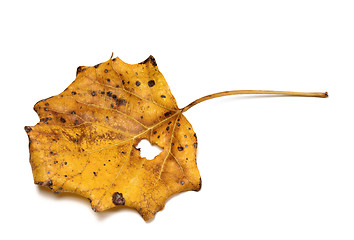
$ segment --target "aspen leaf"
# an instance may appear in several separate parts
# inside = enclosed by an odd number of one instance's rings
[[[143,62],[131,65],[124,62],[117,57],[91,67],[82,66],[77,68],[77,77],[61,94],[39,101],[34,107],[41,121],[32,127],[24,127],[29,137],[30,162],[35,183],[49,188],[55,192],[73,192],[89,199],[92,207],[96,211],[103,211],[121,205],[136,209],[146,221],[152,219],[157,212],[163,209],[167,200],[176,193],[192,190],[197,191],[201,189],[201,178],[196,163],[197,137],[191,125],[182,113],[200,102],[216,97],[239,94],[279,94],[326,97],[327,93],[308,93],[246,90],[242,91],[230,91],[214,94],[198,99],[182,109],[178,107],[166,81],[158,69],[155,59],[151,56]],[[142,139],[146,139],[152,144],[160,147],[163,151],[151,160],[141,157],[137,145]]]

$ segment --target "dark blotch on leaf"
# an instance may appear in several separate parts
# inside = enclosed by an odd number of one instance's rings
[[[112,200],[113,204],[118,205],[125,205],[125,200],[122,193],[117,192],[113,193],[112,198]]]
[[[136,86],[140,86],[141,85],[140,81],[136,81]]]
[[[170,111],[168,112],[167,112],[163,115],[166,117],[167,117],[173,112]]]
[[[165,95],[161,95],[161,98],[166,98],[166,96]]]
[[[92,91],[91,95],[94,96],[96,96],[96,92],[94,91]]]
[[[63,124],[64,123],[67,121],[62,117],[61,116],[60,120]]]
[[[78,73],[82,71],[82,67],[80,66],[77,68],[76,75],[78,75]]]
[[[32,128],[28,126],[24,126],[26,127],[24,128],[27,133],[29,133],[32,129]]]
[[[53,185],[53,184],[52,180],[50,180],[46,182],[44,186],[45,186],[49,187]]]
[[[119,106],[123,105],[124,107],[126,104],[126,100],[124,99],[118,99],[117,102],[118,107]]]
[[[182,147],[178,147],[178,150],[181,151],[185,148]]]
[[[147,59],[142,62],[138,63],[141,64],[147,64],[145,63],[150,62],[153,66],[157,66],[157,64],[155,59],[151,54]]]
[[[47,180],[49,181],[41,182],[36,183],[40,185],[42,186],[49,187],[51,187],[53,184],[52,180]]]
[[[155,85],[155,81],[154,80],[150,80],[148,83],[149,88],[150,87],[153,87]]]

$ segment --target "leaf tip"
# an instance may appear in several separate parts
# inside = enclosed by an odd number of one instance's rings
[[[155,59],[151,54],[147,59],[142,62],[138,63],[141,64],[145,64],[150,63],[154,66],[157,66],[157,64]]]
[[[31,127],[27,126],[25,126],[24,129],[26,132],[27,133],[28,133],[33,129]]]
[[[203,179],[199,178],[199,183],[194,190],[194,191],[199,192],[201,190],[202,184],[202,180]]]
[[[35,184],[45,187],[47,187],[51,188],[53,184],[52,180],[48,179],[50,180],[44,181],[35,182]]]

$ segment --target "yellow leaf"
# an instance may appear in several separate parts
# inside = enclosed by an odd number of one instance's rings
[[[200,102],[217,97],[240,94],[279,94],[303,96],[327,97],[327,93],[307,93],[280,91],[240,90],[217,93],[200,98],[180,110],[163,76],[159,71],[154,58],[151,56],[142,63],[130,65],[117,58],[111,59],[106,62],[90,67],[81,66],[77,70],[76,80],[60,94],[38,102],[34,107],[41,121],[33,127],[24,127],[30,139],[30,160],[35,184],[49,187],[53,192],[73,192],[89,199],[92,207],[95,211],[103,211],[118,205],[122,205],[136,209],[146,221],[152,219],[157,212],[163,209],[168,198],[177,193],[191,190],[198,191],[201,187],[201,180],[196,162],[197,140],[195,132],[183,113]],[[136,147],[143,138],[163,149],[161,153],[151,160],[141,157],[140,152]]]
[[[90,199],[92,207],[95,211],[103,211],[119,204],[134,208],[147,220],[152,219],[156,212],[164,208],[166,200],[175,193],[191,190],[199,190],[201,186],[200,176],[196,163],[196,155],[197,139],[191,125],[181,112],[163,76],[159,71],[154,59],[151,55],[147,60],[139,64],[130,65],[116,58],[92,67],[78,67],[76,80],[61,94],[38,102],[34,108],[41,120],[35,127],[25,127],[30,140],[30,159],[35,183],[49,187],[56,192],[73,192]],[[140,157],[140,153],[136,146],[142,138],[151,142],[164,150],[152,160]]]

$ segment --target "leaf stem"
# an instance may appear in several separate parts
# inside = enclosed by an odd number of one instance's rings
[[[300,92],[282,91],[262,90],[235,90],[233,91],[227,91],[216,93],[202,97],[192,102],[188,105],[181,109],[181,112],[185,112],[191,108],[192,107],[204,101],[215,98],[232,95],[247,94],[268,94],[287,95],[292,96],[313,97],[319,97],[324,98],[328,97],[328,93],[326,91],[325,93],[319,92]]]

